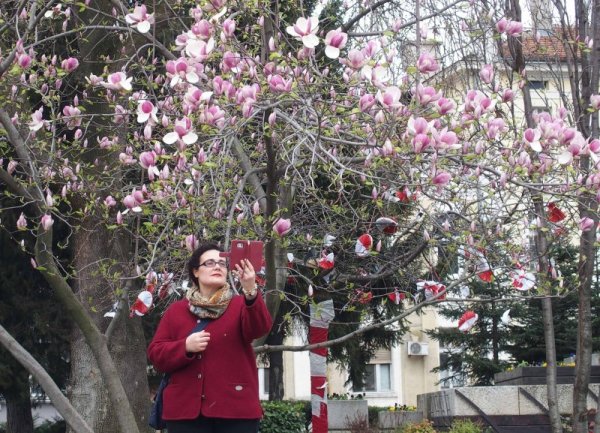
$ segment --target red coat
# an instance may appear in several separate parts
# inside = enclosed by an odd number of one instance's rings
[[[198,321],[197,317],[189,311],[189,301],[179,300],[169,307],[160,322],[157,330],[147,352],[150,361],[159,371],[170,373],[170,381],[163,394],[163,420],[180,420],[195,419],[201,414],[206,417],[237,419],[260,419],[263,414],[259,399],[258,376],[255,355],[252,346],[252,341],[266,334],[270,329],[272,321],[263,299],[260,293],[252,305],[247,307],[244,296],[234,296],[224,314],[206,326],[205,331],[210,332],[210,340],[206,350],[192,356],[186,353],[185,340]]]

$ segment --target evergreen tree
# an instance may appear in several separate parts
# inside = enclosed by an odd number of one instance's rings
[[[11,239],[12,235],[4,231],[0,231],[0,267],[4,270],[0,274],[0,322],[44,367],[59,386],[64,386],[68,373],[68,338],[70,326],[59,304],[45,281],[38,272],[33,271],[31,261],[22,251],[15,247],[15,242]],[[8,431],[12,433],[29,433],[33,432],[32,405],[30,395],[32,386],[43,395],[43,391],[30,382],[28,372],[4,348],[0,346],[0,394],[5,398],[8,410],[7,417]],[[5,214],[5,218],[15,217],[10,214]],[[14,220],[11,225],[15,226]]]
[[[535,293],[527,292],[527,299],[514,301],[514,297],[517,293],[511,285],[511,281],[506,273],[499,273],[491,284],[479,281],[469,285],[471,297],[482,301],[486,299],[497,299],[493,301],[472,303],[468,308],[464,303],[451,303],[440,305],[439,313],[455,324],[466,309],[471,309],[480,316],[477,323],[468,333],[462,333],[456,328],[441,328],[429,332],[430,336],[439,341],[441,345],[453,349],[442,357],[440,364],[434,371],[448,370],[454,373],[444,378],[442,382],[450,381],[457,378],[465,379],[472,385],[493,385],[494,374],[504,370],[510,365],[525,363],[532,365],[542,365],[545,361],[545,349],[540,299],[534,297]],[[578,257],[575,247],[555,245],[551,253],[562,276],[563,295],[552,300],[553,304],[557,359],[563,359],[575,353],[577,337],[577,294],[574,290],[576,281]],[[501,321],[502,315],[509,309],[510,321],[506,324]],[[440,270],[448,272],[448,262],[443,260]],[[600,308],[597,301],[594,308]]]
[[[437,372],[445,370],[452,371],[450,375],[442,379],[443,382],[459,379],[464,382],[465,378],[469,384],[480,386],[493,384],[493,375],[507,368],[508,362],[501,359],[501,352],[505,349],[506,343],[510,337],[510,331],[502,322],[501,318],[508,307],[504,301],[491,300],[487,302],[476,302],[467,308],[464,303],[452,303],[442,304],[439,309],[440,314],[456,324],[466,309],[471,309],[479,316],[479,320],[469,332],[463,333],[456,327],[436,329],[428,332],[428,335],[438,341],[442,347],[451,348],[441,359],[440,366],[433,370]],[[497,299],[510,290],[505,279],[497,278],[492,282],[488,283],[479,281],[470,284],[471,297],[481,299]]]

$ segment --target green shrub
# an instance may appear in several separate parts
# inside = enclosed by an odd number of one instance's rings
[[[418,423],[412,423],[405,425],[396,431],[399,433],[437,433],[433,427],[433,422],[426,420],[424,420]]]
[[[373,426],[378,424],[379,419],[378,414],[383,411],[388,411],[389,409],[388,407],[370,406],[368,406],[368,413],[369,425]]]
[[[66,423],[64,420],[56,419],[52,421],[47,420],[34,429],[34,433],[66,433]]]
[[[265,401],[261,403],[264,410],[264,418],[260,421],[260,433],[279,433],[283,432],[296,433],[302,433],[306,432],[306,427],[307,423],[306,416],[306,403],[294,401]]]
[[[483,428],[481,424],[472,421],[467,419],[459,420],[458,419],[453,421],[450,429],[448,433],[483,433]]]

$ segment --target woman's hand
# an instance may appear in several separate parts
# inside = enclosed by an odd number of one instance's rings
[[[201,352],[205,350],[210,340],[210,333],[203,331],[193,333],[188,336],[185,343],[186,348],[186,352],[190,353],[194,353]]]
[[[234,271],[241,284],[246,299],[251,300],[257,296],[256,275],[255,271],[251,263],[248,259],[242,259],[240,264],[236,264],[236,270]]]

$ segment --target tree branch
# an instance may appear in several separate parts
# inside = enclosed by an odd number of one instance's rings
[[[2,325],[0,325],[0,342],[11,354],[16,360],[32,374],[48,395],[54,406],[72,429],[77,432],[86,433],[94,433],[90,427],[62,393],[59,388],[41,365],[35,360],[32,355],[14,339]]]

